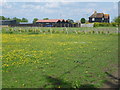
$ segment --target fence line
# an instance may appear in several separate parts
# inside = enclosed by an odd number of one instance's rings
[[[12,28],[8,27],[10,28],[2,28],[2,32],[5,33],[5,32],[8,33],[16,33],[14,32],[19,33],[17,32],[22,33],[26,32],[29,33],[52,33],[50,34],[57,33],[64,33],[68,34],[68,33],[83,34],[107,34],[118,33],[118,28],[114,28],[114,31],[113,28],[84,28],[81,30],[80,31],[78,27],[78,30],[70,28],[64,27],[66,28],[61,28],[58,30],[54,30],[55,28],[50,27],[52,28],[46,28],[32,27],[10,27]]]

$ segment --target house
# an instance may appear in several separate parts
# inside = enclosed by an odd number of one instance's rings
[[[10,25],[19,24],[15,21],[17,20],[0,20],[0,25]]]
[[[42,27],[65,27],[70,26],[70,24],[67,20],[61,19],[49,19],[47,20],[38,20],[37,19],[36,24],[41,26]]]
[[[108,15],[110,14],[98,13],[96,11],[89,17],[89,21],[90,23],[97,22],[102,22],[109,23],[110,16]]]

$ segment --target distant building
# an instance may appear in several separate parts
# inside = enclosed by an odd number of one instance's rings
[[[19,22],[19,24],[15,25],[9,25],[12,26],[17,26],[26,27],[29,26],[27,27],[32,26],[33,26],[33,23],[23,22]]]
[[[66,25],[66,27],[70,25],[70,24],[67,20],[61,19],[49,19],[47,20],[38,20],[37,19],[36,24],[38,24],[43,27],[65,27]]]
[[[95,11],[94,14],[93,14],[89,17],[89,21],[90,23],[97,22],[104,22],[109,23],[110,16],[108,15],[110,14],[98,13]]]
[[[94,27],[94,23],[89,23],[87,24],[81,24],[81,27]]]
[[[17,20],[0,20],[0,25],[12,25],[19,24],[15,21]]]
[[[78,20],[74,23],[76,23],[76,27],[81,27],[81,22],[82,21]]]
[[[32,24],[34,23],[23,22],[19,22],[19,24],[23,24],[21,25],[28,24]]]

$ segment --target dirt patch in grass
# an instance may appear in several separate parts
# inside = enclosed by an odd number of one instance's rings
[[[103,88],[119,88],[120,84],[120,80],[119,75],[120,70],[118,68],[120,67],[117,65],[113,65],[111,66],[115,68],[115,70],[111,73],[110,74],[110,70],[106,71],[105,72],[107,76],[106,79],[105,83],[103,84]]]

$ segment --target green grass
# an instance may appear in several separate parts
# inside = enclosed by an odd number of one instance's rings
[[[101,87],[105,80],[106,74],[105,76],[105,71],[108,67],[110,71],[110,73],[114,71],[116,69],[113,67],[110,66],[112,65],[116,65],[117,63],[118,57],[117,59],[118,51],[117,53],[118,47],[118,40],[117,42],[118,36],[116,35],[101,35],[103,34],[97,35],[93,34],[91,35],[85,34],[87,35],[65,34],[35,34],[30,35],[26,34],[3,34],[2,37],[2,55],[3,53],[2,61],[2,65],[3,79],[2,84],[3,88],[56,88],[69,88],[92,87],[94,88]]]

